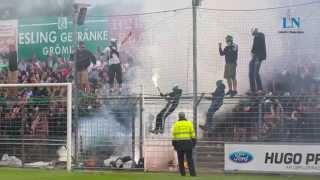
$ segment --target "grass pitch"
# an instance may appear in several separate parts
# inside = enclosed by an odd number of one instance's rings
[[[316,177],[308,176],[305,177],[301,176],[274,176],[244,175],[235,175],[213,174],[210,175],[206,174],[201,174],[197,177],[181,177],[176,173],[157,173],[123,172],[116,171],[96,172],[88,172],[78,171],[70,173],[64,171],[46,170],[38,170],[18,169],[14,169],[0,168],[0,180],[180,180],[184,179],[205,180],[319,180],[320,177]]]

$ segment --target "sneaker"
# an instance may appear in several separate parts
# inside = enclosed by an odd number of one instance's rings
[[[158,133],[160,134],[164,134],[164,129],[162,127],[159,131],[158,129]]]
[[[231,90],[229,90],[226,94],[226,96],[231,95],[232,95],[233,91]]]
[[[148,131],[153,134],[159,134],[159,130],[157,129],[152,130]]]
[[[255,96],[257,94],[254,92],[250,91],[245,94],[248,96]]]

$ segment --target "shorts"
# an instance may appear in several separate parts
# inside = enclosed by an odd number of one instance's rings
[[[236,79],[236,70],[237,64],[225,64],[224,78],[227,79]]]
[[[78,80],[79,84],[84,85],[88,85],[89,83],[88,77],[88,73],[87,70],[82,71],[78,72]]]

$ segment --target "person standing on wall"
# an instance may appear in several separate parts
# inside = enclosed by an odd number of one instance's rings
[[[178,116],[179,116],[179,120],[175,122],[172,128],[172,135],[173,137],[172,144],[177,153],[178,159],[179,169],[181,176],[186,176],[186,173],[184,164],[184,160],[185,156],[186,156],[188,164],[189,170],[191,176],[196,176],[196,172],[193,159],[193,148],[195,147],[196,143],[195,130],[192,122],[187,120],[184,112],[180,112]]]
[[[16,84],[18,80],[18,67],[17,56],[17,52],[15,46],[16,45],[10,44],[9,47],[9,51],[6,57],[8,60],[8,69],[9,67],[8,76],[8,83],[11,84]],[[16,95],[17,89],[15,88],[9,88],[8,90],[8,94],[14,96]]]
[[[267,54],[266,53],[266,48],[265,35],[261,32],[259,32],[257,28],[253,28],[255,29],[252,29],[252,34],[254,37],[253,46],[251,51],[252,55],[252,59],[250,62],[249,66],[249,70],[250,90],[251,90],[250,94],[259,94],[263,93],[263,88],[261,79],[260,74],[260,69],[262,61],[267,59],[266,58]]]
[[[132,34],[131,31],[120,44],[117,39],[112,39],[110,40],[110,44],[103,52],[106,56],[107,57],[108,71],[109,83],[110,89],[110,93],[111,93],[117,90],[115,89],[114,85],[115,79],[117,80],[119,87],[119,93],[121,93],[122,87],[122,81],[123,83],[122,74],[122,68],[120,58],[120,50],[122,45],[126,43],[129,38]]]
[[[90,92],[90,89],[88,77],[88,67],[89,67],[91,63],[96,64],[96,59],[94,55],[89,50],[85,48],[85,46],[84,42],[80,41],[79,44],[79,48],[77,51],[77,58],[75,64],[76,62],[77,74],[78,78],[80,87],[83,91],[88,92]]]
[[[224,77],[227,81],[229,89],[229,90],[226,94],[226,95],[230,95],[231,97],[235,96],[238,92],[237,91],[237,85],[236,72],[238,53],[238,45],[233,42],[233,37],[229,35],[225,38],[225,40],[227,45],[223,50],[222,47],[222,43],[219,43],[219,52],[221,56],[225,56],[225,63],[226,61],[225,68]]]
[[[9,52],[7,56],[8,58],[9,64],[8,81],[9,84],[13,84],[17,83],[18,75],[18,70],[17,53],[15,47],[15,45],[11,45],[13,44],[9,45]]]

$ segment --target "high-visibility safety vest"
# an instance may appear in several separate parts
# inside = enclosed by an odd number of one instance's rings
[[[173,127],[172,128],[172,132],[173,140],[190,140],[195,138],[195,131],[192,122],[187,120],[180,120],[176,122],[175,122]]]

